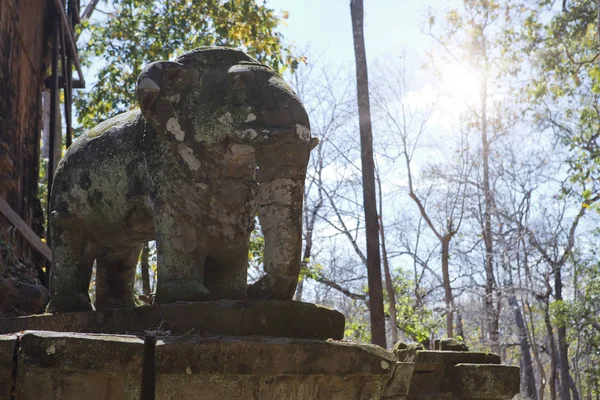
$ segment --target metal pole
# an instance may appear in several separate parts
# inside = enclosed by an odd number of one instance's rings
[[[141,400],[155,400],[156,392],[156,337],[151,335],[144,337],[143,363],[142,376]]]

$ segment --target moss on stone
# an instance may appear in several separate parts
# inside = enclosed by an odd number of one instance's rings
[[[87,132],[87,137],[91,139],[98,137],[109,131],[112,128],[129,124],[132,124],[138,118],[140,114],[140,110],[136,108],[136,109],[120,114],[101,123]]]

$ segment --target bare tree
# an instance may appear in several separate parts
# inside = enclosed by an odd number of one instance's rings
[[[467,189],[467,182],[472,166],[463,140],[459,141],[457,166],[424,165],[426,172],[423,177],[428,187],[426,196],[430,197],[434,190],[442,202],[436,203],[428,210],[423,195],[419,195],[415,183],[416,177],[413,171],[413,163],[416,152],[422,145],[421,141],[425,135],[427,124],[434,110],[433,104],[424,110],[415,110],[407,99],[409,88],[404,64],[392,63],[385,64],[386,78],[378,84],[379,91],[375,98],[376,107],[385,120],[385,125],[393,134],[406,170],[408,185],[408,195],[417,207],[419,214],[439,243],[440,248],[442,280],[445,295],[446,311],[446,335],[450,337],[454,336],[454,299],[452,292],[450,273],[450,245],[452,240],[459,231],[465,212],[465,204]]]

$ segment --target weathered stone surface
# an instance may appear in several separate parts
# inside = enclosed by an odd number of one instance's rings
[[[406,388],[401,384],[410,374],[410,366],[396,362],[393,354],[373,345],[361,345],[345,342],[257,337],[159,337],[157,341],[156,374],[157,400],[347,400],[379,400],[384,390],[393,394],[385,399],[396,399]],[[139,400],[142,380],[143,341],[133,336],[102,335],[28,331],[23,334],[19,352],[15,400]],[[393,373],[397,375],[393,385],[388,384]]]
[[[189,400],[200,398],[208,400],[234,399],[255,400],[318,400],[379,399],[395,367],[395,360],[392,354],[376,346],[355,344],[344,342],[262,338],[187,338],[166,338],[157,342],[157,398]]]
[[[501,360],[499,355],[492,353],[474,352],[434,351],[423,350],[423,351],[416,351],[416,360],[417,364],[428,365],[455,365],[461,363],[494,364],[500,364]]]
[[[53,184],[50,223],[53,251],[49,312],[87,311],[92,309],[87,291],[95,259],[97,263],[96,309],[133,307],[133,288],[136,264],[143,242],[156,239],[157,245],[158,280],[155,301],[160,304],[180,302],[245,298],[291,300],[298,282],[302,241],[302,214],[305,177],[310,151],[319,141],[311,138],[308,116],[299,98],[277,72],[237,50],[228,48],[200,48],[184,54],[174,61],[159,61],[147,65],[138,77],[137,92],[140,109],[121,114],[100,124],[74,141],[57,168]],[[247,263],[250,234],[253,230],[257,212],[265,240],[264,263],[265,276],[247,288]]]
[[[143,341],[134,337],[47,332],[34,332],[28,331],[21,337],[21,345],[18,355],[18,365],[15,400],[74,400],[139,399],[141,385]]]
[[[0,400],[7,400],[11,399],[11,394],[13,383],[12,372],[13,374],[13,360],[15,348],[17,344],[17,335],[0,335]]]
[[[396,353],[399,360],[415,361],[414,371],[410,385],[408,400],[474,399],[501,400],[512,398],[519,390],[519,368],[499,364],[501,361],[498,355],[490,353],[443,351],[422,351],[400,350]],[[486,389],[477,386],[487,385]],[[497,378],[493,374],[498,374]]]
[[[44,330],[66,332],[124,333],[143,333],[147,330],[159,329],[175,335],[192,334],[235,335],[257,335],[301,338],[342,339],[344,330],[344,316],[337,311],[313,304],[288,301],[226,301],[220,301],[140,307],[129,309],[120,309],[91,312],[82,312],[0,319],[0,333],[13,333],[25,330]]]
[[[382,397],[383,400],[404,400],[409,393],[411,380],[414,369],[414,363],[396,362],[394,368],[391,379],[389,380],[384,389]]]
[[[454,338],[445,338],[443,339],[434,341],[434,350],[445,351],[461,351],[465,352],[470,351],[468,347],[465,343],[458,340]]]
[[[514,366],[500,365],[472,364],[459,364],[450,368],[444,383],[445,389],[451,392],[456,396],[465,399],[510,399],[520,392],[520,373],[519,368]]]

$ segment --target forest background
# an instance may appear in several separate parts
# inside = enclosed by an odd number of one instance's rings
[[[522,366],[522,399],[600,399],[600,264],[598,260],[600,193],[599,179],[600,153],[600,2],[585,0],[482,0],[409,2],[365,1],[365,32],[374,145],[387,346],[399,341],[425,343],[451,335],[467,342],[471,349],[499,352],[505,362]],[[295,299],[331,305],[347,315],[347,339],[370,342],[370,335],[358,114],[349,3],[341,0],[105,0],[98,3],[93,15],[80,26],[78,47],[86,68],[87,90],[76,92],[77,134],[114,115],[135,107],[134,88],[136,77],[147,62],[172,58],[199,45],[225,45],[240,48],[281,72],[294,87],[309,111],[312,134],[322,140],[311,156],[305,191],[303,269]],[[156,261],[153,244],[147,245],[140,258],[138,291],[144,300],[155,286]],[[262,238],[259,230],[255,231],[249,256],[249,276],[252,281],[261,276]],[[42,175],[48,160],[42,160]]]

